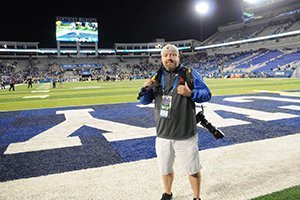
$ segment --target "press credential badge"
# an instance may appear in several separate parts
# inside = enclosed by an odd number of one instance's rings
[[[172,96],[170,95],[163,95],[162,98],[161,108],[160,115],[162,117],[168,118],[170,116],[171,104],[172,100]]]

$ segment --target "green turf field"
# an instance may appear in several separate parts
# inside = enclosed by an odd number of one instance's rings
[[[299,200],[300,198],[300,185],[295,187],[290,188],[277,192],[275,192],[271,194],[266,195],[252,199],[253,200]]]
[[[6,87],[6,90],[0,90],[0,111],[18,110],[44,108],[48,108],[70,106],[76,106],[102,104],[106,104],[128,102],[136,102],[137,94],[143,84],[143,80],[137,80],[133,81],[99,82],[94,81],[90,82],[66,82],[61,85],[57,84],[57,88],[52,88],[51,83],[34,84],[32,88],[27,89],[27,85],[16,85],[16,91],[8,91],[9,86]],[[300,91],[300,79],[206,79],[205,81],[210,88],[214,96],[224,95],[241,94],[253,93],[257,90],[280,91],[288,91],[292,90],[296,91]]]

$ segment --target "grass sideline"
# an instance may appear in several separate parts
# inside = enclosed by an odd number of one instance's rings
[[[250,200],[295,200],[300,199],[300,185],[298,186],[292,187],[278,192],[274,192],[274,193],[262,196],[252,199]]]
[[[4,90],[0,90],[0,112],[18,110],[26,110],[44,108],[48,108],[72,106],[78,106],[104,104],[108,104],[130,102],[138,102],[136,98],[139,91],[143,84],[143,80],[134,80],[136,81],[96,82],[66,82],[61,85],[57,84],[57,88],[52,88],[51,83],[37,84],[33,84],[33,88],[28,89],[26,84],[16,85],[16,91],[8,91],[9,86]],[[300,79],[273,79],[269,78],[267,79],[205,79],[205,81],[211,90],[214,96],[228,95],[247,94],[255,93],[254,90],[266,90],[275,92],[282,91],[300,91]],[[289,200],[300,199],[300,185],[254,199],[252,200]],[[25,99],[22,97],[35,96],[42,96],[45,95],[50,95],[45,98],[29,98]]]
[[[52,88],[51,83],[38,84],[34,84],[32,88],[27,89],[27,84],[16,85],[16,91],[8,91],[9,86],[4,90],[0,90],[0,111],[23,110],[43,108],[48,108],[72,106],[79,106],[105,104],[121,103],[126,102],[137,102],[136,98],[139,91],[143,84],[143,80],[137,80],[133,81],[99,82],[94,81],[90,82],[64,82],[61,87],[58,83],[56,88]],[[300,91],[300,79],[205,79],[205,81],[211,90],[214,96],[240,94],[245,94],[254,93],[254,90],[285,91]],[[50,95],[44,98],[37,97],[45,95]],[[28,97],[25,100],[24,97]]]

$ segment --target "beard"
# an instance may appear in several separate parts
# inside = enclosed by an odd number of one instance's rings
[[[177,68],[178,64],[172,60],[167,60],[164,65],[167,70],[169,71],[173,71]]]

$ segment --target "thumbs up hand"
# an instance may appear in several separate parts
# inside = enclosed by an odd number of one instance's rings
[[[150,79],[146,79],[143,85],[143,87],[152,87],[155,81],[154,81]]]
[[[185,81],[185,85],[179,85],[177,88],[177,93],[184,96],[189,97],[192,95],[193,91],[192,92]]]

